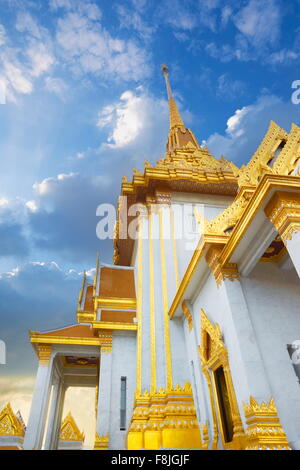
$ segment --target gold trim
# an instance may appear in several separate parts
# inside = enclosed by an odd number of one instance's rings
[[[79,312],[81,311],[77,312],[77,322],[80,323],[90,323],[96,320],[96,315],[95,313],[87,312]]]
[[[182,300],[186,289],[197,266],[203,257],[206,249],[209,244],[223,244],[224,248],[220,254],[219,259],[220,266],[226,266],[243,237],[247,229],[255,216],[261,207],[270,190],[275,189],[294,190],[299,190],[299,177],[291,176],[274,175],[265,174],[254,192],[247,210],[243,212],[234,229],[230,236],[220,235],[212,235],[204,234],[201,238],[188,266],[176,294],[169,311],[170,318],[173,318],[175,312]]]
[[[294,233],[297,233],[300,229],[300,194],[283,191],[277,191],[274,195],[266,207],[265,212],[266,215],[277,229],[284,243],[286,244],[287,240],[291,240]]]
[[[108,450],[109,446],[109,434],[103,435],[105,436],[100,436],[96,433],[94,446],[94,450]]]
[[[101,337],[90,338],[78,337],[56,336],[49,336],[41,335],[37,333],[31,333],[31,337],[30,339],[31,343],[36,344],[37,353],[39,348],[48,344],[51,347],[52,344],[70,344],[90,346],[102,346],[104,340],[101,339]]]
[[[113,322],[109,322],[95,321],[97,322],[92,322],[92,324],[93,328],[97,329],[120,330],[124,330],[129,331],[127,330],[133,331],[137,331],[138,327],[139,326],[135,323],[131,323]]]
[[[274,175],[265,174],[260,182],[253,195],[247,211],[242,214],[225,246],[220,258],[220,261],[222,265],[226,264],[230,259],[252,221],[259,210],[262,206],[267,195],[271,189],[295,190],[299,190],[299,177],[292,176]]]
[[[211,269],[214,275],[218,287],[225,279],[229,279],[231,281],[238,280],[240,279],[237,266],[235,263],[228,263],[222,266],[220,262],[220,255],[222,251],[224,245],[215,245],[210,247],[206,255],[206,260],[208,265]]]
[[[288,443],[286,435],[280,423],[280,420],[278,416],[278,412],[273,398],[270,399],[269,404],[262,402],[260,406],[255,399],[251,395],[249,405],[244,403],[244,411],[247,423],[246,438],[247,439],[246,450],[291,450],[291,449]]]
[[[188,306],[187,305],[186,301],[185,299],[182,303],[182,309],[186,319],[188,323],[189,331],[191,331],[193,327],[193,320],[192,315]]]
[[[207,380],[210,393],[211,403],[214,425],[214,438],[212,448],[216,448],[218,437],[218,427],[220,430],[224,449],[244,449],[245,445],[245,436],[237,401],[231,375],[227,348],[224,345],[220,328],[218,324],[214,325],[208,318],[203,309],[201,309],[201,344],[199,351],[202,368]],[[225,442],[223,428],[217,395],[215,376],[215,372],[219,367],[223,367],[228,394],[233,424],[233,438],[231,442]],[[206,346],[207,335],[209,335],[211,343],[210,353],[207,357]],[[216,409],[218,417],[218,425],[216,421]]]
[[[104,309],[114,309],[131,310],[135,310],[136,308],[136,299],[130,298],[116,298],[112,297],[110,298],[96,297],[95,300],[95,309],[101,308]]]
[[[20,437],[24,437],[25,433],[25,426],[23,422],[16,415],[13,411],[9,402],[1,411],[0,414],[0,437],[11,437],[15,436]]]
[[[59,440],[62,441],[72,441],[83,442],[85,438],[84,432],[80,432],[80,431],[71,413],[70,411],[63,421],[61,425],[60,435]]]
[[[164,318],[164,340],[165,344],[166,366],[166,382],[167,390],[172,389],[173,384],[172,369],[171,343],[170,334],[170,329],[168,311],[168,290],[166,269],[165,246],[164,242],[163,221],[163,208],[159,212],[160,238],[161,265],[162,285],[163,302]]]
[[[48,366],[50,361],[51,354],[52,348],[51,344],[38,344],[37,347],[37,352],[39,359],[39,365],[44,366]],[[48,341],[45,343],[49,343],[49,341]]]
[[[194,405],[192,390],[190,383],[186,383],[182,388],[178,385],[168,391],[162,388],[152,395],[147,391],[142,395],[137,395],[128,434],[127,443],[128,450],[170,448],[181,449],[201,449],[202,445],[201,438]]]

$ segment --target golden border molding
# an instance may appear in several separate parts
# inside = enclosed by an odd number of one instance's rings
[[[294,233],[297,233],[300,229],[300,193],[293,193],[285,191],[277,191],[267,205],[265,209],[265,213],[266,215],[277,229],[284,243],[286,244],[287,240],[291,240]]]

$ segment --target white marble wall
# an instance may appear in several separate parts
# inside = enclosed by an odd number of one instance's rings
[[[122,449],[126,448],[126,439],[127,431],[129,427],[133,409],[134,398],[136,382],[136,332],[122,332],[114,331],[113,336],[112,363],[111,388],[110,387],[111,398],[111,402],[109,425],[109,435],[110,433],[109,449]],[[126,384],[127,388],[126,393],[126,431],[120,431],[120,401],[121,379],[122,376],[126,377]]]

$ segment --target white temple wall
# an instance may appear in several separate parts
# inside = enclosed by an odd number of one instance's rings
[[[260,348],[271,389],[284,430],[288,433],[288,440],[299,449],[300,433],[300,387],[287,350],[287,345],[300,338],[300,314],[299,310],[300,300],[300,281],[295,269],[283,270],[275,263],[258,263],[249,276],[241,279],[258,344]]]
[[[129,332],[113,331],[112,361],[111,392],[110,426],[109,449],[126,449],[126,437],[132,415],[136,383],[136,332]],[[120,431],[120,409],[121,387],[121,377],[126,377],[126,431]]]
[[[182,208],[183,219],[183,223],[181,226],[185,232],[186,238],[181,238],[176,240],[177,255],[178,259],[179,274],[180,280],[184,275],[187,267],[197,245],[199,238],[199,226],[195,221],[193,208],[188,209],[189,206],[196,205],[198,210],[206,219],[210,221],[220,213],[232,202],[233,198],[228,196],[209,195],[193,193],[180,193],[174,192],[172,195],[172,205],[179,205],[186,208],[184,211]],[[175,233],[179,234],[180,227],[176,226],[176,220],[175,223]]]

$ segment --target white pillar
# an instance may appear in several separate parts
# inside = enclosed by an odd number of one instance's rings
[[[111,348],[105,348],[101,347],[100,362],[99,386],[98,397],[98,410],[96,424],[96,432],[99,437],[104,437],[109,434],[110,426],[110,419],[111,397],[111,384],[112,362],[112,353]],[[116,406],[120,406],[117,403]]]
[[[299,232],[293,233],[292,238],[285,241],[285,244],[293,264],[297,272],[299,277],[300,277],[300,230]]]
[[[38,368],[30,413],[24,441],[24,450],[36,450],[41,449],[43,440],[44,431],[47,415],[50,394],[51,388],[52,374],[53,358],[51,358],[46,366],[45,362],[41,362]]]
[[[45,445],[45,450],[52,450],[57,449],[58,442],[60,433],[61,422],[64,402],[65,392],[66,388],[63,383],[63,380],[58,376],[53,383],[53,390],[50,408]]]
[[[227,336],[226,340],[230,343],[229,356],[230,366],[238,402],[239,406],[241,407],[243,401],[248,404],[250,395],[255,398],[258,402],[269,400],[271,396],[271,389],[267,377],[262,357],[259,348],[240,281],[237,279],[233,281],[225,279],[220,286],[220,289],[224,304],[224,318],[228,319],[226,330],[222,332]],[[244,416],[243,409],[240,409],[241,416]]]

